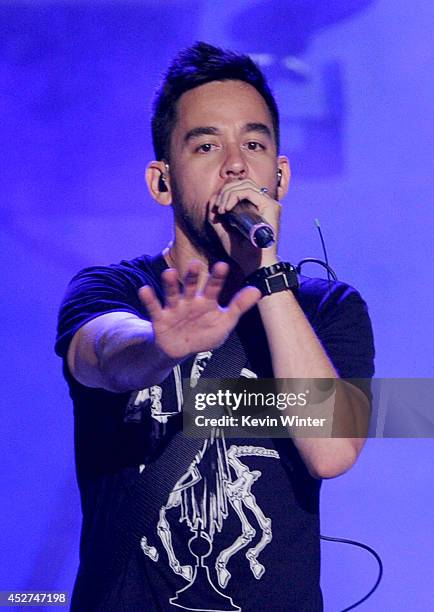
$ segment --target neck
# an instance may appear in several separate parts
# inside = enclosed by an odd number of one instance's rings
[[[209,272],[218,259],[202,252],[197,249],[183,232],[175,231],[175,238],[163,251],[163,255],[169,267],[176,269],[181,281],[185,276],[188,269],[189,265],[192,260],[199,261],[202,265],[202,270],[199,280],[199,290],[203,290],[208,276]],[[226,304],[239,289],[243,287],[244,283],[244,275],[236,263],[229,259],[225,261],[230,265],[229,273],[227,278],[219,300],[221,304]]]

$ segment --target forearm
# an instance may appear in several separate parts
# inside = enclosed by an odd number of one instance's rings
[[[272,359],[273,373],[276,378],[337,378],[337,374],[292,292],[287,290],[261,298],[258,307],[266,333]]]
[[[96,341],[95,351],[98,359],[100,371],[107,386],[112,390],[118,392],[144,388],[160,382],[167,377],[177,362],[169,357],[159,349],[155,343],[153,330],[150,322],[130,319],[108,330]]]
[[[164,380],[177,362],[169,357],[156,346],[152,325],[149,321],[143,320],[136,317],[124,318],[107,315],[88,323],[78,333],[71,346],[68,361],[71,370],[76,379],[88,386],[102,388],[114,392],[123,392],[148,387]]]
[[[338,379],[337,373],[294,296],[291,292],[286,291],[273,294],[261,299],[258,306],[266,333],[271,355],[274,376],[279,379]],[[333,437],[301,437],[293,432],[293,441],[311,474],[319,478],[328,478],[336,476],[346,471],[353,465],[363,445],[366,433],[369,410],[368,401],[360,391],[347,383],[337,381],[336,390],[331,402],[325,403],[320,410],[329,423],[333,422]]]

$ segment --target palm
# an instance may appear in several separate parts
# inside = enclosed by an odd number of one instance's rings
[[[217,301],[227,275],[227,265],[222,263],[216,264],[208,278],[203,292],[198,292],[199,267],[194,261],[190,266],[185,278],[183,292],[179,290],[178,278],[175,270],[169,270],[163,273],[163,283],[165,291],[165,307],[163,308],[150,287],[145,287],[140,290],[140,297],[151,317],[155,336],[155,343],[164,353],[173,359],[181,359],[191,354],[216,348],[222,345],[242,315],[256,303],[260,297],[259,291],[252,288],[245,288],[235,295],[227,308],[222,308]]]

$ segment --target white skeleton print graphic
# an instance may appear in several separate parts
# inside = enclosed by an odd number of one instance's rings
[[[219,587],[225,589],[230,581],[231,575],[228,566],[232,557],[243,550],[247,562],[254,577],[259,580],[265,572],[265,568],[258,559],[261,552],[272,540],[272,531],[271,520],[265,516],[258,504],[252,489],[253,484],[262,476],[260,470],[252,470],[240,459],[244,457],[257,456],[279,459],[279,455],[275,450],[262,447],[232,445],[227,449],[223,438],[216,437],[206,441],[203,448],[188,470],[175,486],[166,503],[160,510],[157,533],[167,555],[168,563],[173,572],[193,584],[199,570],[208,570],[202,563],[196,563],[196,567],[180,564],[172,543],[170,520],[186,521],[192,533],[208,542],[210,548],[202,558],[209,555],[212,548],[215,532],[224,529],[225,520],[232,510],[239,518],[240,534],[231,545],[219,552],[215,565],[216,575]],[[154,546],[150,546],[145,535],[141,542],[143,552],[154,562],[162,558]],[[219,591],[212,583],[209,572],[206,571],[206,577],[214,598]],[[259,528],[261,536],[256,546],[249,547],[257,532]],[[169,601],[174,604],[186,609],[191,609],[177,601],[179,593]],[[245,510],[249,510],[256,520],[253,526],[247,517]],[[225,607],[219,608],[202,608],[223,610],[234,609]],[[198,557],[192,549],[190,540],[189,547],[193,556]],[[203,472],[200,465],[204,463],[208,463]],[[177,509],[177,517],[171,518]]]
[[[263,447],[230,445],[228,449],[224,437],[218,432],[207,440],[185,474],[179,479],[166,502],[161,508],[155,534],[145,534],[140,542],[143,553],[153,562],[164,562],[165,558],[171,570],[186,581],[185,587],[177,591],[170,600],[171,604],[183,609],[209,611],[234,611],[242,609],[220,590],[226,589],[231,579],[230,565],[233,556],[243,553],[252,575],[259,581],[266,569],[259,559],[261,553],[272,540],[272,530],[271,519],[266,516],[259,505],[254,493],[254,485],[261,477],[261,471],[251,469],[242,458],[257,457],[280,459],[276,450]],[[231,544],[219,552],[214,564],[215,576],[213,580],[205,560],[213,550],[215,533],[224,531],[225,522],[232,512],[239,520],[239,534]],[[193,537],[187,542],[192,564],[181,564],[174,548],[171,529],[176,521],[187,525]],[[212,353],[198,353],[192,368],[190,383],[194,387]],[[159,405],[154,418],[161,420],[161,393],[142,393],[142,397],[150,400],[157,395]],[[191,594],[200,587],[202,599],[199,607],[191,603]],[[248,377],[257,377],[251,370],[244,369],[241,374]],[[130,400],[129,406],[137,405],[137,401]],[[158,550],[158,539],[162,549]],[[256,545],[251,545],[256,537]]]

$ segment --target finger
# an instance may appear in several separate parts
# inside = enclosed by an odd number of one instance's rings
[[[209,206],[207,217],[209,223],[213,226],[217,224],[221,225],[222,220],[220,216],[219,217],[218,207],[216,203],[214,206]]]
[[[225,210],[224,207],[227,196],[227,193],[231,191],[235,187],[239,188],[239,184],[241,183],[245,186],[245,180],[241,181],[232,181],[224,185],[216,197],[215,196],[214,205],[215,209],[218,214],[222,214]]]
[[[199,280],[200,276],[201,266],[200,262],[196,261],[192,261],[189,265],[187,272],[183,280],[184,291],[183,292],[183,297],[188,300],[194,298],[197,293]]]
[[[235,202],[238,202],[243,199],[246,189],[246,185],[234,184],[227,190],[222,193],[218,203],[218,210],[219,214],[223,214],[229,210],[227,206],[229,201],[233,198],[235,193]]]
[[[179,278],[176,269],[171,268],[164,271],[161,276],[163,284],[164,292],[165,304],[170,308],[174,308],[178,304],[180,296]]]
[[[217,215],[218,213],[218,209],[217,205],[218,197],[214,196],[209,200],[207,208],[207,218],[210,223],[212,223],[216,222]]]
[[[247,190],[251,189],[255,191],[260,191],[260,187],[253,182],[249,179],[238,181],[231,181],[222,187],[216,202],[218,209],[224,212],[224,207],[232,193],[236,192],[240,193]]]
[[[228,307],[229,314],[237,320],[250,309],[256,304],[258,303],[262,296],[261,292],[257,288],[253,287],[245,287],[236,294],[231,301]]]
[[[224,197],[228,193],[229,193],[235,189],[237,190],[240,189],[255,188],[259,189],[259,185],[258,185],[249,179],[244,179],[242,180],[232,180],[226,183],[221,189],[218,195],[218,198]]]
[[[258,187],[245,187],[231,190],[230,192],[227,192],[219,203],[219,213],[222,214],[234,208],[241,200],[246,199],[259,209],[264,203],[263,201],[263,194]]]
[[[138,293],[140,301],[144,305],[148,312],[152,320],[154,321],[158,318],[162,311],[161,305],[155,293],[152,288],[148,285],[147,285],[139,289]]]
[[[208,204],[208,209],[212,211],[212,210],[217,209],[217,203],[219,199],[220,195],[217,194],[210,197]]]
[[[241,200],[246,199],[255,207],[259,210],[265,208],[267,204],[269,204],[270,200],[268,197],[268,202],[264,197],[264,193],[260,190],[262,189],[255,187],[245,189],[234,192],[229,194],[226,203],[226,208],[230,210]]]
[[[210,300],[217,300],[224,285],[229,269],[229,265],[223,262],[217,262],[213,267],[211,273],[208,278],[203,292],[204,297]]]

